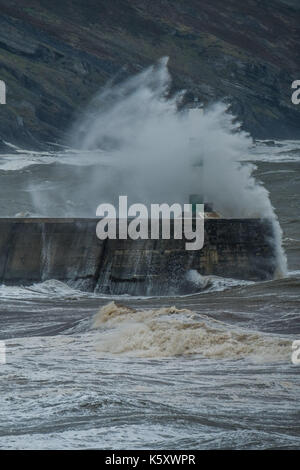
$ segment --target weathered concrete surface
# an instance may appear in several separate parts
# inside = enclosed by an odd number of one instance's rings
[[[28,219],[4,218],[0,221],[0,283],[13,284],[29,284],[50,279],[60,280],[84,289],[113,294],[164,294],[174,292],[188,292],[194,289],[184,278],[189,269],[195,269],[203,275],[216,275],[234,278],[255,280],[272,278],[276,267],[270,222],[257,219],[206,219],[205,224],[205,240],[203,249],[198,251],[185,251],[185,240],[110,240],[100,241],[96,236],[96,225],[99,219]]]

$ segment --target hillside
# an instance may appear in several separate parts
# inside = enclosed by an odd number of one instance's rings
[[[192,101],[196,98],[205,103],[221,99],[227,99],[244,126],[255,138],[300,138],[300,107],[291,104],[291,82],[300,78],[300,6],[297,0],[226,0],[156,0],[152,2],[145,0],[9,0],[0,0],[0,78],[7,83],[7,105],[0,106],[0,138],[30,146],[47,141],[60,141],[79,111],[109,78],[126,77],[166,55],[170,57],[170,71],[174,80],[174,89],[183,88],[187,90],[187,99]]]

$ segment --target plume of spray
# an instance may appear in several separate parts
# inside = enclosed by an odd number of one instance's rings
[[[254,165],[243,161],[249,153],[249,148],[252,143],[250,136],[241,130],[239,125],[223,103],[218,103],[205,109],[185,109],[181,105],[184,92],[170,96],[171,79],[167,66],[168,58],[162,58],[158,63],[119,84],[107,85],[93,100],[83,115],[75,124],[71,133],[71,146],[80,150],[84,154],[89,153],[95,156],[95,164],[89,174],[77,188],[77,193],[82,200],[89,201],[90,214],[83,214],[93,216],[98,205],[103,202],[110,202],[117,205],[119,195],[127,195],[129,203],[141,202],[145,204],[158,203],[187,203],[190,194],[203,194],[207,202],[213,203],[214,209],[226,217],[232,218],[255,217],[268,218],[272,220],[278,265],[278,273],[284,274],[286,270],[286,259],[281,246],[281,229],[270,201],[268,191],[253,177]],[[109,164],[103,162],[103,156],[108,157]]]

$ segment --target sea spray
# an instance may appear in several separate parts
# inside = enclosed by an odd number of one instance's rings
[[[242,158],[248,155],[252,141],[246,133],[240,130],[239,126],[224,104],[216,104],[206,109],[180,109],[183,92],[170,97],[169,92],[171,81],[167,66],[167,59],[163,59],[156,65],[151,67],[122,83],[106,88],[97,95],[73,129],[71,143],[83,151],[97,152],[105,150],[110,156],[111,168],[101,168],[102,152],[99,153],[99,171],[93,174],[94,180],[91,182],[99,187],[99,199],[96,203],[109,202],[111,197],[116,201],[120,194],[125,194],[135,202],[153,203],[158,202],[182,203],[187,202],[190,194],[204,194],[205,198],[214,204],[215,209],[226,217],[252,217],[269,216],[272,211],[267,191],[252,176],[254,165],[239,162]],[[84,181],[81,189],[87,197],[89,193],[91,181]]]
[[[190,194],[201,194],[225,218],[267,218],[272,221],[274,236],[270,243],[274,243],[277,262],[277,278],[286,273],[286,260],[281,244],[281,230],[267,191],[253,176],[255,165],[245,161],[249,157],[252,140],[249,135],[242,131],[235,118],[223,103],[217,103],[204,109],[185,109],[182,105],[183,91],[170,96],[171,78],[167,65],[169,59],[163,58],[156,64],[120,83],[107,85],[95,97],[74,125],[70,134],[70,145],[80,151],[83,159],[92,157],[94,162],[89,171],[78,166],[81,181],[76,185],[76,201],[84,201],[84,213],[78,203],[68,207],[68,216],[94,216],[98,205],[104,202],[117,205],[119,195],[128,195],[128,204],[139,203],[149,204],[154,203],[188,203]]]

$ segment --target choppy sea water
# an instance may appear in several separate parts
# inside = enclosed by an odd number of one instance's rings
[[[45,449],[97,448],[114,449],[201,449],[230,448],[239,449],[300,448],[300,367],[291,362],[292,341],[300,338],[300,229],[299,210],[300,180],[300,142],[258,142],[247,158],[257,165],[256,175],[268,189],[283,231],[284,246],[288,257],[289,275],[283,279],[257,283],[212,277],[204,290],[190,296],[153,298],[105,297],[80,291],[54,280],[28,287],[0,286],[0,339],[6,342],[6,364],[0,364],[0,447],[14,449],[40,448]],[[77,180],[94,162],[81,160],[67,149],[43,154],[15,150],[13,154],[0,156],[0,216],[12,216],[19,212],[35,212],[30,192],[33,185],[43,191],[61,194],[57,189],[64,187],[64,196],[71,208],[79,204],[72,189]],[[55,211],[63,210],[63,198],[55,200]]]

